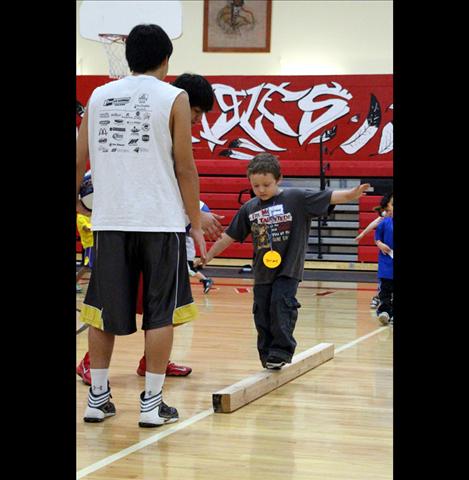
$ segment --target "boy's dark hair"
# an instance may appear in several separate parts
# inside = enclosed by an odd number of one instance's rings
[[[173,49],[172,42],[166,33],[160,26],[153,24],[142,24],[134,27],[129,34],[126,41],[125,54],[130,70],[136,73],[143,73],[158,68],[166,58],[171,56]]]
[[[387,192],[382,198],[380,202],[380,206],[382,210],[384,210],[386,209],[388,204],[393,196],[393,192]]]
[[[202,111],[206,112],[210,111],[213,107],[214,100],[213,89],[211,85],[203,76],[189,73],[183,73],[175,79],[172,83],[173,86],[183,89],[188,93],[190,105],[192,107],[199,107]]]
[[[277,181],[281,176],[280,164],[277,157],[269,153],[264,152],[256,155],[250,162],[247,169],[247,174],[248,178],[254,174],[266,174],[271,173]]]

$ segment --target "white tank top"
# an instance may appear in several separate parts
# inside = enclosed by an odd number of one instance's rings
[[[90,98],[88,112],[89,149],[94,192],[92,219],[93,230],[99,231],[104,230],[155,232],[184,232],[186,223],[183,203],[174,169],[174,161],[172,153],[172,139],[169,127],[170,112],[175,98],[183,91],[151,76],[137,75],[111,82],[95,89]]]

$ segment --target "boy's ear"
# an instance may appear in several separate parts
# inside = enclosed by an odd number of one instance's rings
[[[283,175],[281,174],[277,182],[279,185],[281,183],[283,179]]]

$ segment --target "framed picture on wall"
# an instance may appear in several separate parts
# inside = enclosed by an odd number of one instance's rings
[[[272,0],[204,0],[203,50],[207,52],[270,52],[271,16]]]

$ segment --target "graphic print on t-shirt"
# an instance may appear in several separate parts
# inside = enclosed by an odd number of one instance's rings
[[[149,120],[151,116],[149,101],[149,94],[143,93],[135,100],[130,97],[114,98],[106,98],[103,103],[99,112],[99,129],[98,133],[99,151],[103,153],[111,153],[148,152],[148,148],[145,148],[145,144],[150,141],[150,125]]]
[[[249,219],[251,223],[251,230],[257,250],[271,248],[270,240],[271,238],[273,249],[275,243],[288,241],[292,222],[292,217],[291,213],[284,213],[283,204],[280,204],[261,209],[249,215]]]

